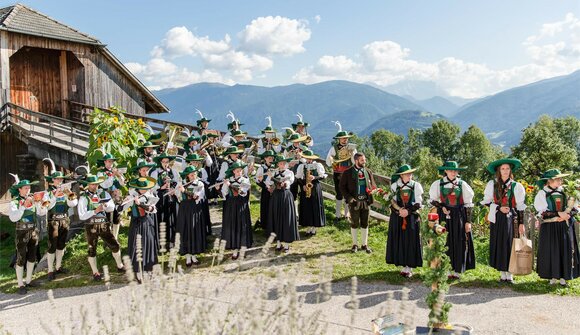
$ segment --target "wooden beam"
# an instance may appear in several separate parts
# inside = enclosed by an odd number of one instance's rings
[[[10,102],[10,66],[9,58],[11,53],[9,49],[8,38],[9,34],[5,31],[1,31],[0,34],[0,105]]]
[[[68,84],[67,61],[67,51],[61,49],[60,58],[60,65],[61,99],[61,117],[65,119],[69,119],[70,117],[68,110]]]

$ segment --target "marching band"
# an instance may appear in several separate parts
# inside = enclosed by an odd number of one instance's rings
[[[179,232],[179,253],[185,258],[187,267],[201,264],[197,256],[207,251],[207,237],[213,233],[209,207],[223,198],[222,228],[219,237],[233,253],[232,259],[243,257],[242,249],[252,247],[254,239],[250,209],[251,179],[259,187],[260,213],[256,224],[268,235],[275,233],[276,250],[290,253],[290,243],[300,240],[299,225],[306,228],[306,235],[316,235],[316,229],[327,225],[321,183],[328,176],[323,161],[332,173],[335,191],[335,221],[348,217],[351,226],[352,252],[373,253],[368,242],[369,211],[374,198],[369,191],[376,187],[373,174],[366,166],[366,159],[349,140],[355,134],[343,130],[339,121],[333,121],[338,129],[324,162],[312,149],[314,143],[302,114],[297,114],[298,119],[279,138],[269,115],[260,139],[249,139],[234,114],[229,112],[228,132],[224,134],[208,128],[211,121],[198,111],[200,118],[193,134],[179,126],[167,132],[151,133],[137,150],[138,156],[129,181],[125,179],[126,169],[116,165],[122,159],[105,152],[97,162],[95,176],[88,170],[77,179],[57,171],[53,161],[45,158],[50,166],[46,191],[30,194],[30,187],[38,183],[19,179],[17,174],[10,190],[12,197],[8,216],[16,226],[16,274],[19,293],[25,294],[32,281],[39,235],[35,222],[39,216],[47,215],[48,247],[48,281],[67,271],[62,265],[72,213],[76,210],[84,226],[88,249],[88,260],[94,280],[101,280],[96,258],[98,239],[102,239],[111,251],[118,270],[124,272],[119,241],[119,229],[123,212],[130,218],[127,251],[138,280],[142,280],[141,273],[151,272],[158,259],[159,252],[174,247]],[[533,202],[542,221],[538,257],[538,272],[541,277],[563,285],[580,274],[580,260],[572,216],[578,211],[576,203],[569,203],[561,181],[568,175],[554,169],[546,171],[538,183],[541,189]],[[503,282],[514,282],[509,267],[512,238],[525,234],[523,226],[523,212],[526,208],[524,187],[513,180],[513,175],[521,166],[520,160],[509,158],[490,163],[487,169],[493,177],[486,185],[482,205],[489,207],[490,237],[490,265],[499,271]],[[475,253],[471,228],[473,221],[474,191],[458,174],[466,168],[454,161],[447,161],[438,170],[442,176],[429,187],[428,201],[447,225],[447,253],[451,261],[450,279],[456,279],[467,270],[475,268]],[[413,179],[414,168],[404,164],[391,177],[390,219],[386,245],[386,263],[401,267],[401,276],[412,277],[414,268],[423,266],[420,230],[420,212],[425,197],[422,185]],[[78,197],[70,186],[77,181],[83,186]],[[184,135],[181,147],[175,142]]]

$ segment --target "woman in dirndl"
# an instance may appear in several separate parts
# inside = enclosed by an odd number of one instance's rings
[[[327,177],[324,167],[321,163],[314,161],[320,157],[316,155],[309,149],[302,152],[302,158],[306,161],[300,163],[297,169],[296,178],[300,186],[299,199],[299,222],[300,226],[307,227],[306,235],[316,235],[316,228],[325,226],[326,220],[321,186],[320,181]]]

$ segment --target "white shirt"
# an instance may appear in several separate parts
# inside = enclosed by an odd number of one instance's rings
[[[243,176],[236,179],[233,175],[232,177],[228,178],[229,183],[230,183],[229,187],[222,187],[221,190],[223,197],[226,197],[229,193],[229,189],[230,189],[232,185],[239,185],[239,194],[243,196],[247,195],[251,187],[250,180],[246,177]]]
[[[56,204],[57,200],[59,200],[59,198],[55,196],[53,192],[47,190],[48,198],[50,202],[50,204],[48,208],[48,210],[51,210]],[[69,200],[67,196],[65,195],[62,197],[66,197],[66,202],[68,207],[70,208],[74,208],[78,203],[78,199]]]
[[[311,170],[316,170],[318,175],[318,178],[322,179],[327,177],[324,167],[321,163],[315,161],[311,163],[304,163],[300,164],[297,170],[295,177],[297,179],[305,179],[305,175],[306,173],[305,169]]]
[[[87,197],[84,195],[80,197],[78,204],[78,211],[79,219],[83,221],[87,220],[91,218],[97,214],[94,210],[88,210],[88,202]],[[103,203],[104,208],[104,212],[109,213],[114,211],[115,205],[112,199],[108,193],[103,190],[99,190],[102,192],[97,191],[97,195],[100,197],[101,192],[106,193],[104,197],[105,199],[109,198],[107,202]]]
[[[185,189],[189,192],[191,192],[198,198],[194,201],[199,204],[205,197],[205,190],[204,183],[199,179],[198,179],[193,182],[185,187]],[[181,191],[178,186],[175,192],[177,198],[181,201],[183,193]],[[186,182],[184,179],[183,184],[187,184],[187,180]]]
[[[272,177],[268,176],[266,179],[265,184],[269,187],[275,184],[274,183],[273,177],[274,178],[278,176],[281,180],[280,182],[284,182],[286,184],[284,188],[289,189],[294,180],[295,179],[294,174],[291,170],[287,169],[283,170],[285,171],[280,171],[272,176]]]
[[[473,201],[474,193],[473,189],[469,186],[467,182],[462,181],[462,195],[464,207],[474,207]],[[441,202],[440,191],[440,179],[433,182],[429,190],[430,202],[434,201]],[[446,175],[443,179],[447,183],[443,186],[446,188],[450,188],[455,187],[452,183],[450,183]],[[461,178],[457,178],[453,181],[457,183]]]
[[[230,163],[228,158],[222,162],[222,163],[219,174],[218,175],[217,181],[221,181],[224,180],[226,173],[229,168],[230,164],[231,164],[234,162]],[[243,175],[246,176],[248,175],[248,166],[245,166],[243,170]]]
[[[32,205],[29,207],[24,207],[24,200],[12,200],[10,203],[8,214],[9,212],[9,219],[13,222],[18,222],[22,217],[26,209],[30,209],[34,208],[37,216],[42,216],[47,214],[47,209],[42,207],[42,202],[47,201],[49,196],[45,193],[43,199],[39,202],[32,202]]]
[[[102,176],[106,177],[105,181],[104,181],[98,186],[104,189],[108,189],[112,187],[114,185],[114,181],[117,179],[119,181],[120,185],[124,185],[125,183],[124,175],[120,174],[120,178],[114,175],[108,176],[106,172],[102,170],[98,172],[97,173],[97,177],[101,177]]]
[[[496,222],[496,214],[498,209],[500,205],[494,203],[494,188],[495,180],[490,180],[486,185],[484,192],[484,197],[480,204],[485,205],[490,204],[490,209],[488,214],[488,218],[489,222],[494,223]],[[514,198],[516,202],[516,209],[519,211],[524,211],[527,207],[525,204],[525,195],[526,197],[525,189],[522,184],[514,181],[511,178],[506,184],[509,190],[512,186],[512,183],[516,183],[514,190]],[[511,208],[511,203],[507,205]]]
[[[157,196],[152,193],[152,189],[150,189],[146,192],[140,195],[138,191],[134,189],[130,189],[129,192],[129,196],[134,197],[138,196],[142,205],[146,205],[151,207],[151,211],[145,211],[148,213],[156,213],[157,211],[156,206],[155,206],[159,200]],[[134,203],[135,202],[131,201],[124,205],[121,211],[124,211],[130,208]],[[145,200],[144,204],[143,200]]]
[[[394,195],[396,193],[398,189],[402,188],[407,189],[411,189],[411,186],[409,184],[413,185],[413,189],[414,197],[412,204],[421,204],[421,208],[422,206],[422,196],[424,192],[423,188],[421,184],[415,181],[411,181],[406,185],[403,186],[403,183],[401,178],[399,178],[396,182],[391,184],[391,191],[392,191]]]
[[[327,155],[326,159],[326,163],[328,167],[332,167],[332,166],[334,162],[334,157],[336,154],[335,146],[333,144],[330,149]],[[357,152],[356,147],[355,145],[351,143],[347,143],[346,145],[348,149],[351,153],[351,160],[354,165],[354,156]]]

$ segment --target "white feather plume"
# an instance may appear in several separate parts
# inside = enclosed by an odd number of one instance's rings
[[[56,172],[56,167],[54,161],[50,158],[45,158],[44,157],[43,162],[48,162],[50,166],[50,169],[49,174],[52,174]]]
[[[338,121],[330,121],[332,122],[337,126],[338,130],[338,132],[341,132],[342,131],[342,127],[340,122]]]
[[[86,164],[88,165],[82,165],[75,168],[74,172],[77,178],[81,176],[83,176],[87,175],[90,171],[90,169],[88,163]],[[80,170],[85,170],[84,172],[80,172]]]
[[[184,127],[182,131],[182,132],[186,134],[186,135],[188,139],[191,135],[191,133],[189,129],[190,128]]]
[[[303,122],[303,115],[301,113],[297,113],[296,115],[299,119],[299,122]]]
[[[234,122],[235,120],[235,114],[234,116],[233,112],[229,111],[229,112],[226,116],[231,119],[231,122]]]
[[[272,120],[271,116],[264,117],[266,118],[264,119],[268,120],[268,126],[271,127],[272,127]]]
[[[8,173],[15,179],[15,183],[12,185],[15,185],[19,183],[20,181],[20,180],[17,174]]]
[[[196,109],[196,113],[199,114],[200,118],[203,119],[204,117],[202,113],[199,109],[195,108]]]
[[[154,134],[155,132],[150,125],[146,124],[145,123],[144,127],[149,133],[150,134]]]

